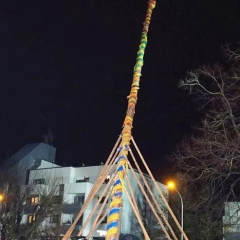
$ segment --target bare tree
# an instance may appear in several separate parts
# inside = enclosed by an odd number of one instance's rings
[[[190,139],[184,140],[179,145],[176,151],[171,155],[170,159],[175,161],[176,165],[176,170],[180,172],[185,182],[187,188],[186,195],[186,199],[190,200],[187,206],[192,213],[195,213],[195,217],[200,213],[205,218],[204,223],[209,222],[209,230],[219,223],[219,229],[221,229],[220,225],[222,218],[223,203],[226,201],[238,200],[239,196],[238,190],[240,178],[240,113],[239,109],[240,91],[240,74],[239,55],[238,51],[233,52],[229,49],[225,49],[225,53],[228,53],[225,65],[205,66],[195,71],[189,72],[187,78],[180,83],[180,87],[189,91],[196,99],[205,113],[201,126],[196,127],[194,135]],[[210,237],[208,238],[203,239],[214,239]]]
[[[174,181],[178,184],[177,189],[180,193],[182,197],[183,201],[183,210],[184,216],[183,227],[185,232],[190,239],[199,240],[207,240],[220,239],[222,235],[222,226],[219,222],[222,216],[221,214],[220,218],[216,218],[216,213],[218,213],[219,209],[222,210],[222,206],[221,202],[216,202],[211,206],[209,201],[207,200],[209,197],[209,187],[202,182],[192,183],[190,175],[185,174],[176,173]],[[169,203],[179,222],[181,218],[181,202],[179,196],[173,189],[169,194]],[[169,217],[170,225],[174,228],[175,224],[170,215]],[[178,232],[178,236],[180,236],[181,232]]]
[[[11,240],[15,240],[24,235],[25,240],[39,239],[41,237],[46,237],[52,235],[56,236],[60,222],[61,210],[63,201],[62,197],[59,193],[60,183],[56,179],[60,178],[51,178],[55,180],[49,180],[43,176],[40,178],[39,179],[45,179],[44,185],[36,181],[24,186],[18,186],[16,182],[11,181],[10,177],[1,180],[1,192],[4,196],[1,206],[1,221],[6,239]],[[54,224],[46,224],[46,219],[55,218]]]

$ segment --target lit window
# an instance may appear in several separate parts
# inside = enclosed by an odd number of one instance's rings
[[[34,222],[35,222],[36,218],[36,216],[34,215],[28,215],[28,224],[30,224]]]
[[[31,197],[30,198],[30,204],[33,205],[37,205],[39,202],[39,196],[33,196]]]

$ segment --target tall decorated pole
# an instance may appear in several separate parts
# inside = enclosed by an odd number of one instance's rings
[[[144,55],[147,44],[147,35],[153,10],[156,4],[156,0],[148,0],[148,7],[140,42],[139,49],[137,53],[137,57],[135,67],[134,65],[133,78],[130,93],[128,97],[128,105],[125,119],[123,125],[122,135],[122,139],[118,151],[119,151],[118,155],[116,159],[117,169],[115,180],[112,191],[112,199],[108,216],[107,232],[105,240],[118,240],[120,231],[121,211],[123,205],[122,196],[124,189],[124,178],[126,171],[128,167],[128,161],[127,159],[129,146],[132,135],[132,131],[133,121],[139,88],[139,86]]]

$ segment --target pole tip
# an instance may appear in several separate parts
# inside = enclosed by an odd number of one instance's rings
[[[149,0],[148,3],[151,7],[153,10],[155,8],[156,4],[156,0]]]

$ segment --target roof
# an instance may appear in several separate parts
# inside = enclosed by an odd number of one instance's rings
[[[13,166],[18,162],[25,157],[35,149],[41,145],[47,145],[49,144],[41,143],[34,143],[32,144],[28,144],[23,147],[18,151],[9,159],[3,164],[5,166],[3,167],[8,167]]]
[[[39,143],[35,143],[31,144],[28,144],[26,145],[14,154],[9,160],[10,161],[18,160],[23,158],[34,149],[39,145],[41,144]]]

